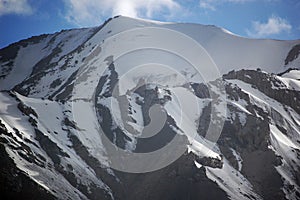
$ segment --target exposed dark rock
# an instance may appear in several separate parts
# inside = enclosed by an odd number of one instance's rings
[[[251,152],[242,153],[243,161],[243,167],[242,172],[246,177],[252,184],[256,192],[258,192],[263,198],[267,200],[276,199],[285,199],[285,195],[281,189],[282,185],[283,185],[283,181],[274,166],[274,162],[278,161],[274,151],[268,149],[264,151],[259,150],[255,150]]]
[[[95,172],[98,178],[99,178],[111,188],[114,196],[117,199],[121,199],[122,195],[126,192],[122,191],[119,184],[120,184],[115,177],[108,173],[106,169],[97,159],[90,155],[90,154],[86,148],[75,135],[70,134],[68,135],[75,151]],[[92,194],[89,195],[91,199],[111,199],[110,195],[104,189],[98,188],[94,188]]]
[[[60,85],[61,85],[62,81],[62,80],[58,78],[59,79],[54,80],[50,85],[50,88],[55,88]]]
[[[300,44],[298,44],[294,46],[289,52],[285,60],[285,65],[286,65],[296,59],[297,59],[300,53]]]
[[[69,118],[65,118],[62,123],[67,126],[72,128],[76,130],[82,130],[77,126],[76,122],[69,120]]]
[[[249,84],[250,84],[266,95],[272,98],[285,105],[289,105],[292,108],[299,114],[300,114],[300,101],[297,100],[300,99],[300,94],[298,91],[287,89],[288,88],[283,89],[279,86],[284,86],[284,84],[278,79],[277,79],[275,75],[271,75],[263,72],[259,72],[252,70],[241,70],[236,72],[232,71],[227,74],[223,75],[223,78],[228,80],[233,79],[237,79]],[[276,89],[272,87],[277,87]]]
[[[17,168],[14,162],[8,155],[3,144],[0,144],[0,188],[1,198],[6,199],[16,200],[21,198],[25,199],[40,200],[38,199],[50,200],[57,199],[51,193],[29,178],[24,172]]]
[[[194,163],[194,156],[190,154],[184,154],[177,160],[175,162],[164,168],[154,172],[141,174],[118,173],[125,191],[132,191],[126,193],[122,199],[134,200],[143,199],[147,200],[156,199],[178,200],[185,199],[216,199],[223,200],[228,199],[227,195],[224,191],[220,189],[216,183],[207,178],[204,168],[198,169]]]
[[[203,83],[192,83],[191,85],[194,91],[195,95],[199,98],[209,98],[210,96],[209,90],[207,86],[208,85],[206,85]]]
[[[217,168],[221,169],[223,165],[223,162],[220,160],[215,158],[207,157],[201,157],[203,158],[196,157],[195,160],[200,164],[204,166],[212,167],[213,168]]]
[[[38,118],[38,116],[36,112],[30,107],[26,105],[22,102],[21,101],[18,105],[19,110],[23,113],[28,116],[30,116],[30,114],[31,114],[36,117]]]
[[[60,156],[69,157],[69,155],[63,151],[60,147],[58,147],[56,143],[49,139],[49,137],[44,135],[40,130],[36,129],[35,128],[36,139],[39,143],[41,147],[47,154],[51,159],[55,165],[59,166],[61,161]]]

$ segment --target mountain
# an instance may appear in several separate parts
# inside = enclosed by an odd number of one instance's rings
[[[185,199],[300,199],[300,40],[287,41],[252,39],[240,37],[218,27],[198,24],[166,23],[117,16],[108,20],[101,26],[92,28],[65,30],[57,33],[37,36],[12,44],[0,50],[0,194],[7,199]]]

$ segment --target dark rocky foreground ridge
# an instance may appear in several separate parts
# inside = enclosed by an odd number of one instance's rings
[[[163,85],[144,84],[131,89],[115,98],[114,89],[119,87],[118,83],[121,78],[120,67],[113,56],[106,56],[101,44],[125,22],[129,26],[161,26],[129,18],[117,17],[96,28],[63,31],[50,35],[43,35],[19,42],[0,50],[0,167],[0,193],[6,199],[177,199],[300,199],[300,77],[298,51],[299,41],[291,44],[282,57],[281,70],[273,73],[261,66],[252,66],[248,69],[243,69],[248,63],[223,73],[222,77],[209,83],[197,82],[191,79],[188,83],[167,87]],[[187,149],[175,162],[157,171],[139,174],[122,172],[106,166],[109,158],[102,141],[102,137],[92,123],[98,123],[109,140],[120,148],[135,152],[149,152],[164,147],[180,132],[185,130],[176,120],[176,116],[167,110],[167,105],[175,101],[174,88],[179,88],[193,94],[201,103],[201,114],[195,123],[197,135],[203,139],[207,133],[209,122],[218,127],[218,121],[212,118],[211,111],[217,108],[220,103],[213,103],[212,95],[219,101],[221,96],[214,88],[219,85],[223,85],[226,92],[226,115],[220,117],[225,119],[224,127],[211,155],[193,145],[185,134],[180,136]],[[158,104],[166,108],[167,120],[161,131],[149,139],[133,138],[114,120],[113,111],[109,103],[114,97],[119,104],[124,118],[129,118],[134,126],[127,122],[123,125],[134,132],[139,124],[146,125],[150,123],[149,110],[153,105]],[[204,26],[194,31],[201,33],[212,31],[217,39],[224,35],[218,29]],[[89,90],[84,85],[95,86],[93,96],[78,95],[77,90]],[[101,64],[102,54],[107,68],[96,80],[97,68]],[[80,116],[90,122],[86,124],[78,121],[73,110],[79,109]],[[94,102],[96,115],[90,115],[87,107]],[[273,58],[265,57],[266,61]],[[141,83],[145,77],[140,77]],[[237,41],[242,39],[232,38]]]

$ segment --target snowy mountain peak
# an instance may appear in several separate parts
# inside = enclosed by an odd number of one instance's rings
[[[221,28],[213,26],[179,23],[167,23],[117,16],[98,27],[63,31],[53,34],[37,36],[13,44],[0,50],[0,171],[1,193],[12,199],[24,198],[69,199],[254,199],[300,199],[300,160],[300,68],[299,48],[300,40],[286,41],[249,39],[237,36]]]

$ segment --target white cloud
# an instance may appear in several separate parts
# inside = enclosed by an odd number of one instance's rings
[[[261,37],[279,34],[283,32],[290,32],[292,28],[292,27],[288,21],[279,17],[273,15],[273,16],[270,17],[266,23],[262,23],[258,21],[256,21],[252,22],[252,31],[246,30],[247,34],[252,37]]]
[[[26,15],[34,13],[32,8],[28,2],[27,0],[0,0],[0,16],[10,14],[19,14]]]
[[[100,0],[64,0],[66,5],[67,12],[66,17],[68,21],[82,26],[86,26],[99,25],[107,16],[124,15],[122,16],[137,17],[150,18],[154,15],[161,12],[162,14],[172,15],[180,9],[180,5],[174,0]]]

